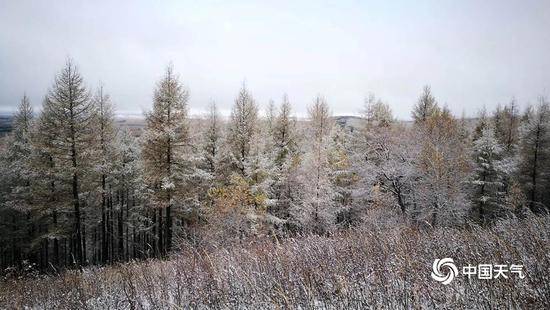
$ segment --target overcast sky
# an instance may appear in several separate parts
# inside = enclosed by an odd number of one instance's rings
[[[103,83],[120,113],[140,113],[151,108],[153,87],[171,60],[191,95],[189,105],[193,113],[200,113],[211,99],[216,101],[222,110],[228,111],[244,79],[259,104],[264,107],[271,98],[279,103],[284,92],[288,94],[296,112],[301,116],[317,94],[325,95],[335,115],[358,114],[367,93],[372,92],[390,104],[396,116],[406,120],[424,84],[430,84],[439,102],[447,105],[457,114],[465,112],[471,116],[484,105],[490,108],[516,97],[522,105],[550,92],[550,1],[478,1],[224,1],[42,1],[0,0],[0,111],[13,111],[23,93],[27,93],[36,109],[69,55],[75,60],[90,89]]]

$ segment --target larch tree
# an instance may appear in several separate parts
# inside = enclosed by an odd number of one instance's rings
[[[328,159],[330,136],[333,126],[333,122],[328,104],[324,98],[318,96],[313,104],[308,109],[309,120],[308,129],[308,134],[310,138],[309,144],[302,163],[301,172],[304,196],[297,215],[302,223],[306,228],[318,233],[323,233],[329,230],[334,223],[334,199],[336,194],[332,186],[330,178],[330,167]]]
[[[267,136],[271,136],[274,129],[276,118],[276,106],[274,101],[273,100],[269,100],[269,102],[265,110],[266,118],[266,126],[265,131]]]
[[[12,200],[11,204],[15,207],[26,209],[30,209],[30,184],[32,176],[30,166],[30,162],[32,150],[31,139],[31,130],[34,123],[34,119],[33,110],[30,104],[28,96],[24,95],[19,105],[18,110],[14,117],[13,124],[13,128],[7,150],[9,177],[13,180],[10,182],[11,192],[10,196]]]
[[[503,146],[504,155],[508,156],[512,156],[516,153],[519,137],[519,131],[520,121],[519,110],[515,99],[512,99],[509,104],[508,104],[503,108],[498,107],[493,116],[495,135],[499,142]]]
[[[514,185],[518,181],[515,177],[517,170],[518,162],[519,128],[521,124],[521,121],[517,104],[515,99],[512,99],[503,109],[499,104],[493,114],[493,118],[492,118],[495,137],[503,150],[502,155],[502,163],[503,169],[507,171],[504,175],[502,190],[508,195],[512,193],[509,192]]]
[[[147,250],[145,239],[149,234],[148,227],[149,219],[143,204],[146,197],[144,194],[146,187],[143,181],[143,170],[141,165],[139,143],[128,129],[118,130],[115,140],[117,145],[116,149],[117,161],[115,167],[115,175],[117,188],[122,194],[126,203],[125,208],[121,204],[119,222],[119,228],[122,219],[125,231],[118,235],[119,251],[121,239],[124,236],[126,246],[123,253],[128,260],[130,257],[137,258],[143,257]],[[121,219],[123,212],[127,215]]]
[[[109,95],[104,92],[103,86],[100,86],[92,99],[96,107],[97,115],[96,130],[98,146],[98,153],[96,157],[97,162],[96,166],[97,172],[100,178],[101,190],[101,221],[100,225],[101,235],[100,241],[101,247],[101,260],[104,264],[113,259],[109,249],[109,236],[112,235],[108,227],[109,215],[113,212],[109,212],[108,205],[112,208],[110,195],[113,181],[113,176],[111,172],[113,171],[116,154],[115,145],[116,130],[115,130],[113,109]]]
[[[432,226],[456,222],[464,216],[467,207],[467,203],[464,191],[465,180],[470,170],[469,162],[465,146],[459,135],[459,126],[455,118],[447,113],[439,112],[429,118],[422,128],[417,128],[417,143],[421,145],[421,150],[416,161],[419,172],[419,181],[417,185],[417,198],[423,207],[419,214],[419,219],[423,219]]]
[[[480,138],[486,128],[489,128],[490,124],[490,120],[488,116],[487,115],[487,111],[485,107],[485,106],[479,111],[478,112],[477,117],[477,121],[472,134],[472,140],[474,141]]]
[[[391,125],[394,121],[391,109],[389,104],[385,103],[380,99],[375,97],[374,93],[370,93],[368,97],[365,100],[363,111],[363,116],[366,120],[366,124],[368,127],[375,126],[387,126]]]
[[[112,165],[113,171],[111,172],[112,184],[110,184],[109,199],[114,200],[118,202],[116,207],[111,201],[108,212],[110,221],[107,221],[111,235],[117,238],[109,240],[109,247],[111,250],[111,260],[127,260],[132,257],[136,257],[138,243],[136,239],[136,229],[141,229],[142,225],[144,212],[142,207],[143,197],[143,193],[142,170],[140,165],[138,144],[135,139],[127,129],[122,129],[116,131],[113,141],[115,145],[113,158],[115,161]]]
[[[247,221],[250,225],[248,231],[256,234],[263,231],[267,197],[267,192],[269,185],[268,179],[269,161],[265,154],[265,144],[262,140],[264,136],[266,128],[263,131],[258,115],[258,108],[253,98],[244,85],[243,85],[236,99],[232,109],[228,132],[227,143],[232,156],[233,171],[237,173],[230,176],[228,185],[225,189],[230,191],[243,186],[247,187],[246,191],[252,199],[247,202],[243,201],[243,209],[239,212],[246,217]],[[218,200],[219,203],[224,200]]]
[[[15,145],[23,155],[23,157],[28,157],[30,153],[28,149],[30,141],[29,135],[30,135],[32,124],[33,126],[34,116],[33,109],[31,105],[28,97],[24,94],[19,105],[16,113],[13,120],[13,136],[15,143]]]
[[[330,136],[330,140],[328,148],[329,176],[334,192],[333,202],[335,206],[337,219],[339,219],[338,224],[344,224],[345,227],[354,221],[347,220],[353,205],[353,188],[356,181],[356,175],[351,163],[351,155],[350,134],[346,129],[339,126],[334,126]]]
[[[53,86],[46,96],[40,121],[41,126],[40,131],[43,140],[48,140],[48,152],[52,157],[57,169],[66,169],[62,172],[70,185],[71,201],[73,208],[73,222],[71,252],[80,267],[86,262],[85,234],[83,234],[83,221],[81,189],[84,176],[90,172],[90,145],[94,144],[94,135],[93,131],[96,120],[95,106],[90,99],[90,95],[84,84],[83,79],[74,63],[69,59],[61,72],[56,76]]]
[[[292,156],[297,147],[296,142],[296,121],[292,114],[292,108],[287,95],[284,95],[278,113],[275,117],[272,132],[272,136],[275,152],[274,151],[276,166],[282,166],[287,159]]]
[[[359,179],[354,195],[363,200],[362,205],[372,201],[381,194],[389,194],[402,213],[409,213],[414,216],[414,201],[413,196],[414,183],[417,178],[417,172],[415,168],[415,158],[419,151],[417,145],[409,142],[414,139],[411,131],[401,124],[394,122],[389,106],[380,100],[375,100],[374,95],[370,95],[366,102],[372,104],[367,104],[363,116],[365,120],[364,125],[354,135],[352,161]],[[377,106],[380,108],[371,108]]]
[[[254,136],[257,132],[258,120],[258,108],[252,96],[247,89],[245,85],[243,85],[234,103],[231,113],[227,139],[236,168],[242,176],[246,176],[246,169],[248,162],[250,159],[250,154],[253,147],[253,140]]]
[[[523,186],[530,209],[534,212],[539,212],[547,210],[550,199],[548,192],[548,187],[550,183],[550,107],[545,98],[540,97],[538,106],[529,117],[521,129],[520,159],[519,168],[519,177]]]
[[[423,123],[438,110],[438,106],[437,102],[435,98],[432,94],[430,86],[426,85],[423,89],[423,92],[417,102],[413,109],[412,116],[416,124]]]
[[[48,228],[46,232],[48,238],[44,238],[45,241],[53,240],[53,258],[52,263],[56,268],[66,266],[68,255],[73,255],[67,248],[67,242],[70,238],[73,232],[71,226],[73,220],[69,211],[72,206],[71,198],[66,194],[71,191],[66,181],[66,171],[61,165],[62,163],[56,162],[54,157],[55,145],[46,133],[48,130],[47,114],[41,113],[37,119],[31,135],[32,146],[31,165],[34,172],[34,181],[32,185],[32,194],[34,198],[33,209],[37,216],[47,223]]]
[[[257,182],[260,176],[262,180],[261,184],[257,184],[267,196],[272,196],[271,193],[273,190],[274,182],[276,182],[275,148],[274,137],[274,132],[276,124],[277,114],[277,107],[274,101],[270,99],[265,109],[265,119],[259,118],[257,130],[254,136],[255,141],[252,154],[255,173],[254,174]],[[270,201],[271,206],[273,201]]]
[[[222,127],[221,118],[216,105],[213,101],[209,106],[208,113],[206,119],[206,126],[204,130],[203,137],[203,150],[206,163],[206,169],[214,176],[218,168],[218,164],[222,151],[221,147],[222,141]]]
[[[0,238],[1,245],[0,250],[4,250],[4,245],[9,246],[10,258],[6,259],[2,254],[2,260],[15,264],[19,262],[25,253],[32,250],[25,247],[32,242],[35,236],[30,236],[27,232],[34,231],[34,220],[32,194],[32,184],[34,175],[31,164],[32,147],[31,142],[31,128],[34,122],[33,110],[30,104],[28,97],[24,94],[13,120],[13,130],[7,138],[7,147],[0,159],[2,183],[1,182],[0,217],[1,221],[9,224],[9,231],[3,232]]]
[[[172,249],[173,221],[172,209],[177,195],[181,195],[185,186],[185,180],[189,164],[186,157],[189,145],[188,119],[187,104],[189,94],[173,71],[172,65],[167,67],[163,78],[158,83],[154,93],[153,110],[146,115],[146,127],[143,136],[142,154],[145,182],[148,186],[152,205],[158,212],[155,225],[158,236],[158,243],[157,247],[160,254],[164,255]]]
[[[266,194],[265,190],[266,180],[266,163],[264,155],[264,145],[261,141],[260,123],[258,117],[258,108],[252,96],[244,84],[233,104],[223,149],[230,156],[222,156],[221,171],[224,181],[210,190],[210,196],[212,200],[212,206],[206,210],[207,224],[207,229],[213,240],[232,238],[237,240],[252,234],[260,234],[264,232]]]
[[[273,164],[272,176],[273,182],[271,190],[272,206],[272,213],[281,218],[288,219],[290,206],[291,202],[296,195],[295,185],[292,177],[297,168],[298,145],[297,144],[296,120],[292,115],[292,108],[286,93],[283,97],[278,113],[275,115],[269,143],[273,144],[271,153]]]

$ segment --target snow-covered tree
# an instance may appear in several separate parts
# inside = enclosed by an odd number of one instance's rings
[[[423,127],[417,128],[417,142],[422,148],[416,161],[419,169],[419,181],[416,186],[417,198],[421,209],[419,214],[420,218],[434,225],[446,224],[455,222],[463,217],[467,206],[464,188],[465,181],[470,169],[465,146],[458,133],[458,125],[455,118],[447,114],[437,113],[430,117]]]
[[[423,89],[423,92],[413,109],[412,116],[416,123],[422,123],[426,121],[430,117],[439,110],[436,100],[432,94],[430,86],[426,85]]]
[[[187,112],[188,91],[183,86],[174,72],[171,64],[166,69],[164,76],[158,83],[154,93],[153,110],[146,115],[146,128],[143,135],[142,154],[144,173],[144,180],[150,191],[150,201],[152,205],[158,212],[156,226],[158,237],[158,250],[163,254],[171,250],[173,233],[173,218],[172,209],[181,196],[185,193],[186,179],[191,169],[189,161],[189,126]]]
[[[266,124],[265,129],[267,136],[271,136],[275,125],[276,115],[276,106],[274,101],[270,100],[265,110],[266,118]]]
[[[391,109],[389,104],[385,103],[380,99],[375,97],[375,95],[371,93],[365,100],[363,115],[366,120],[368,126],[388,126],[394,122],[394,120]]]
[[[487,111],[485,107],[484,107],[479,111],[478,112],[477,117],[477,121],[472,134],[472,140],[474,141],[480,138],[486,128],[489,128],[490,124],[490,120],[487,115]]]
[[[301,171],[303,198],[302,203],[298,210],[294,210],[294,214],[303,225],[314,232],[323,233],[331,229],[336,214],[334,200],[336,194],[330,179],[330,164],[328,159],[330,136],[333,126],[330,109],[325,99],[318,96],[313,104],[308,108],[309,124],[307,133],[310,138],[309,144],[306,152],[304,155]]]
[[[364,206],[374,207],[381,198],[386,199],[386,208],[397,208],[403,213],[415,217],[417,210],[417,205],[414,193],[416,180],[418,179],[415,161],[419,152],[419,145],[410,142],[415,140],[414,132],[408,127],[398,123],[368,122],[369,114],[365,114],[364,126],[358,130],[354,130],[352,161],[353,166],[358,178],[354,192],[355,200],[358,200],[355,213],[364,213]],[[393,119],[391,115],[386,119]]]
[[[14,209],[25,210],[30,208],[30,185],[32,177],[31,173],[30,162],[32,149],[31,140],[31,131],[34,121],[33,110],[28,98],[25,94],[21,101],[13,120],[13,131],[8,138],[8,146],[6,154],[8,177],[11,181],[10,182],[11,193],[8,194],[8,198],[12,201],[9,203]]]
[[[70,184],[70,198],[73,208],[72,218],[74,222],[71,236],[72,240],[71,250],[78,265],[83,265],[86,260],[85,235],[83,231],[83,218],[82,207],[83,179],[87,177],[92,170],[91,159],[92,151],[90,147],[95,142],[94,125],[97,120],[94,103],[90,100],[90,95],[84,84],[83,79],[73,62],[69,59],[64,68],[56,77],[53,86],[48,93],[44,101],[40,122],[39,134],[42,141],[48,141],[44,146],[52,158],[56,169],[62,169],[62,175],[66,182]]]
[[[241,175],[246,177],[246,167],[247,163],[250,159],[250,153],[253,147],[253,140],[254,136],[257,132],[258,120],[258,108],[252,96],[244,84],[235,100],[231,113],[231,116],[229,125],[227,142],[233,156],[234,164]]]
[[[203,150],[206,163],[206,168],[210,173],[215,174],[218,167],[218,162],[219,162],[222,150],[222,127],[221,118],[216,105],[213,101],[209,106],[209,108],[206,120],[206,126],[203,135]]]
[[[473,159],[474,163],[472,179],[471,181],[472,193],[471,197],[472,203],[472,212],[475,220],[482,224],[486,224],[490,221],[498,217],[503,216],[505,211],[503,185],[504,173],[502,165],[502,150],[494,134],[493,128],[489,127],[483,130],[482,135],[473,143]]]
[[[515,99],[511,99],[513,100],[503,108],[498,107],[493,116],[495,135],[499,142],[503,147],[505,156],[511,156],[516,153],[519,136],[519,129],[520,123],[519,110]]]
[[[96,158],[97,162],[96,169],[99,176],[101,189],[101,219],[100,228],[101,234],[100,238],[101,250],[101,257],[102,263],[106,263],[109,259],[109,233],[107,225],[108,217],[107,205],[110,198],[109,195],[110,189],[114,180],[112,173],[115,161],[115,142],[116,132],[114,122],[114,115],[112,106],[109,95],[104,92],[103,86],[99,86],[92,100],[96,107],[97,115],[96,129],[95,133],[97,134],[96,140],[99,144]]]
[[[34,220],[32,194],[33,173],[31,163],[32,150],[31,139],[31,128],[34,122],[33,110],[30,104],[28,97],[24,94],[13,120],[13,130],[6,140],[6,148],[0,155],[0,175],[2,179],[0,186],[0,222],[9,224],[9,231],[1,231],[0,242],[0,249],[11,252],[12,260],[14,264],[23,258],[24,252],[30,251],[26,248],[35,236],[30,236],[27,232],[32,230]]]
[[[339,223],[346,225],[352,224],[353,220],[349,218],[350,212],[353,206],[353,190],[356,180],[356,175],[351,162],[351,133],[346,129],[339,126],[334,126],[330,138],[328,154],[329,170],[329,177],[335,194],[333,200],[336,210]]]
[[[147,234],[149,220],[146,216],[146,211],[143,207],[145,185],[142,178],[143,172],[139,156],[140,152],[138,141],[127,129],[117,130],[117,133],[113,140],[116,144],[116,161],[113,168],[114,188],[118,194],[118,198],[119,204],[112,214],[113,220],[116,218],[117,227],[116,232],[117,239],[116,254],[115,258],[121,260],[124,256],[127,260],[132,257],[138,258],[140,255],[138,251],[143,254],[145,246],[139,242],[139,234]],[[116,229],[110,229],[114,233]]]
[[[275,150],[274,152],[276,165],[280,167],[290,158],[297,149],[296,124],[296,120],[292,115],[292,108],[287,95],[284,95],[279,109],[279,113],[276,115],[272,132],[272,138]]]
[[[284,95],[278,113],[274,118],[274,122],[269,141],[271,145],[270,149],[271,151],[269,155],[272,161],[273,167],[271,171],[272,187],[270,191],[272,201],[271,212],[275,215],[282,218],[288,219],[292,200],[297,196],[296,189],[296,184],[293,183],[292,174],[297,170],[298,162],[298,153],[296,119],[292,115],[292,109],[287,95]]]
[[[521,129],[520,159],[519,168],[519,178],[523,186],[530,209],[535,212],[547,211],[550,203],[550,197],[548,189],[550,182],[550,110],[549,103],[542,96],[537,107],[528,118]]]

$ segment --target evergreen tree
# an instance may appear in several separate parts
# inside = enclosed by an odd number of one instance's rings
[[[492,128],[486,128],[479,139],[474,142],[473,149],[473,157],[474,163],[473,178],[471,182],[472,190],[472,199],[474,218],[482,224],[486,224],[495,218],[503,215],[504,207],[504,192],[502,192],[504,175],[502,168],[502,150],[495,137]]]

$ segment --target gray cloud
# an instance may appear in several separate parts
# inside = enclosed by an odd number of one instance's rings
[[[69,54],[75,60],[90,87],[94,87],[101,81],[110,93],[119,111],[123,113],[138,113],[151,107],[152,88],[170,60],[191,93],[190,107],[193,112],[199,113],[210,100],[215,100],[223,110],[228,110],[244,78],[259,104],[266,104],[271,98],[278,102],[284,92],[288,93],[297,113],[303,114],[315,95],[324,94],[336,114],[357,114],[367,93],[372,92],[389,102],[398,118],[407,118],[423,84],[429,83],[439,101],[447,104],[458,115],[465,109],[471,115],[484,105],[490,108],[515,96],[522,103],[533,102],[538,95],[548,95],[550,88],[550,5],[548,1],[396,1],[274,2],[270,3],[207,1],[140,2],[18,1],[0,0],[0,111],[13,111],[23,93],[27,93],[37,108],[53,79]]]

